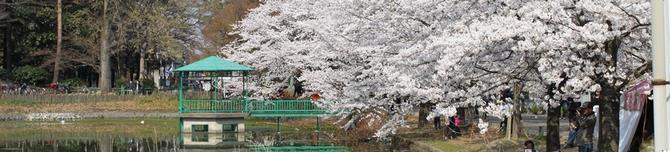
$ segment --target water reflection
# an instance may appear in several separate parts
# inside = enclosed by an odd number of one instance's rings
[[[182,145],[183,145],[182,149],[243,149],[246,145],[245,133],[208,133],[186,133],[182,134]]]
[[[313,130],[283,129],[279,132],[275,127],[255,125],[247,128],[245,132],[226,131],[220,132],[204,132],[212,128],[195,128],[196,132],[182,133],[177,128],[181,127],[177,122],[171,123],[163,123],[159,120],[152,120],[143,125],[139,124],[135,126],[126,122],[135,122],[136,120],[106,120],[96,121],[96,125],[88,124],[94,122],[76,122],[71,125],[55,125],[47,123],[19,122],[0,122],[2,124],[13,124],[11,125],[0,125],[0,152],[103,152],[123,152],[127,151],[138,152],[166,152],[189,151],[367,151],[406,151],[406,144],[392,144],[396,146],[389,146],[374,139],[364,140],[349,138],[352,134],[332,132],[317,132]]]
[[[79,139],[59,139],[41,140],[38,138],[31,140],[8,140],[0,141],[0,151],[6,152],[50,152],[48,151],[57,152],[120,152],[124,151],[137,152],[174,152],[179,151],[177,138],[171,139],[154,140],[151,138],[134,138],[114,137],[108,136],[106,137],[97,137],[97,139],[87,139],[83,138]]]
[[[0,151],[14,151],[41,152],[45,151],[62,152],[116,152],[120,151],[143,152],[165,152],[188,151],[266,151],[264,149],[289,149],[322,148],[338,149],[338,151],[343,151],[347,150],[345,147],[337,145],[326,139],[319,139],[318,136],[326,136],[315,133],[302,133],[298,132],[288,133],[280,133],[264,131],[247,131],[249,132],[239,133],[232,132],[226,133],[184,133],[179,136],[169,137],[136,137],[138,138],[95,135],[84,137],[70,137],[64,136],[48,138],[44,138],[37,136],[31,139],[15,140],[0,140]],[[309,151],[319,151],[318,149],[308,150]]]
[[[185,133],[181,134],[182,142],[181,150],[187,151],[192,150],[201,150],[236,151],[263,151],[280,148],[285,150],[311,148],[309,151],[320,151],[318,148],[338,149],[338,151],[348,151],[346,147],[342,146],[338,146],[332,141],[325,139],[319,139],[319,136],[325,136],[320,133],[313,132],[311,133],[298,132],[282,133],[267,131],[249,131],[241,133],[232,132],[214,133]]]

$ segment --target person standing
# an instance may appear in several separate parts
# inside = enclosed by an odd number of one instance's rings
[[[565,144],[564,148],[568,148],[575,147],[575,143],[577,130],[577,122],[575,117],[571,117],[570,119],[569,117],[569,126],[570,128],[568,137],[566,145]]]
[[[534,146],[534,142],[530,141],[532,140],[528,140],[524,142],[524,152],[537,152],[537,151]]]
[[[593,113],[592,106],[591,104],[583,104],[586,106],[582,106],[578,112],[578,116],[579,116],[577,120],[578,127],[577,128],[577,137],[576,142],[579,146],[579,152],[592,152],[593,150],[593,133],[596,121],[596,117]]]
[[[458,117],[458,113],[456,116],[455,114],[453,118],[454,120],[455,130],[455,134],[456,136],[460,136],[461,134],[460,128],[462,121],[461,122],[459,115]]]
[[[505,133],[507,124],[507,117],[509,116],[504,116],[502,121],[501,121],[499,125],[499,129],[498,132],[502,132]]]
[[[564,119],[567,118],[568,113],[567,113],[569,105],[567,100],[561,100],[560,103],[560,119]]]
[[[578,124],[577,120],[579,116],[577,116],[578,110],[580,110],[581,104],[580,102],[573,102],[575,101],[571,98],[567,100],[567,117],[569,121],[569,126],[570,128],[568,136],[568,140],[564,148],[569,148],[577,146],[579,146],[575,144],[576,136],[577,136]]]
[[[434,129],[438,130],[441,129],[441,119],[439,115],[435,117],[434,116],[433,121]]]
[[[444,130],[445,140],[451,139],[451,132],[452,134],[451,129],[452,125],[451,121],[450,123],[451,117],[445,115],[444,118],[445,116],[445,121],[443,122],[445,122],[444,126],[445,124]]]
[[[457,115],[449,117],[448,118],[448,122],[447,129],[448,133],[447,135],[447,139],[454,139],[458,136],[460,129],[459,130],[460,121]]]

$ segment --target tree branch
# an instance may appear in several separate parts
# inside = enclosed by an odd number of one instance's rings
[[[612,4],[618,8],[628,16],[634,19],[638,24],[643,24],[641,23],[639,18],[633,15],[628,12],[623,8],[620,6],[616,4],[614,3],[616,2],[611,2]]]

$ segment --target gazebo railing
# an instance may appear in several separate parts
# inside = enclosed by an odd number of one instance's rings
[[[269,113],[284,112],[286,113],[297,112],[301,113],[306,112],[320,112],[324,111],[324,110],[315,105],[311,100],[252,100],[250,107],[250,112],[257,113]]]
[[[253,117],[275,117],[279,116],[290,117],[309,117],[318,116],[326,114],[326,110],[320,107],[319,107],[310,100],[259,100],[257,101],[252,101],[249,106],[249,114]]]
[[[230,100],[194,100],[186,99],[181,106],[183,112],[209,112],[232,113],[239,113],[241,112],[248,113],[252,116],[257,117],[274,117],[278,116],[297,117],[307,117],[318,116],[328,113],[325,109],[319,107],[310,100],[245,100],[240,99]]]
[[[244,108],[246,104],[243,99],[239,99],[217,100],[195,99],[186,99],[181,106],[181,112],[210,112],[233,113],[240,113],[244,112]]]

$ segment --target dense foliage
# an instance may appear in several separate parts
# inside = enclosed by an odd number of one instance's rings
[[[92,0],[62,1],[62,53],[60,61],[61,68],[60,72],[54,71],[54,66],[56,59],[57,1],[28,0],[22,1],[1,0],[0,5],[0,35],[2,68],[11,72],[14,68],[26,65],[38,67],[61,76],[55,78],[59,81],[75,78],[86,80],[90,85],[102,80],[113,82],[117,79],[125,79],[124,83],[133,80],[148,79],[149,73],[162,67],[175,63],[190,62],[191,58],[200,54],[211,55],[205,50],[210,50],[213,46],[206,45],[205,41],[214,41],[202,35],[212,35],[221,34],[217,28],[231,25],[242,16],[245,10],[258,4],[242,7],[236,2],[229,6],[227,2],[218,1],[148,0],[123,0],[119,1],[105,0]],[[233,20],[218,22],[221,16],[231,16]],[[99,77],[103,71],[110,77]],[[223,8],[232,8],[225,12]],[[12,77],[1,77],[5,80]],[[103,52],[107,55],[101,58]],[[21,80],[11,80],[17,83]]]
[[[49,73],[45,70],[41,68],[30,66],[22,66],[13,70],[13,75],[14,79],[18,80],[27,84],[36,85],[34,84],[42,83],[46,81],[49,75]]]
[[[589,92],[596,94],[595,101],[601,104],[601,137],[612,137],[604,134],[617,134],[618,97],[625,87],[646,76],[650,71],[650,61],[649,2],[640,0],[590,0],[526,1],[508,0],[504,1],[412,0],[382,1],[312,0],[278,1],[270,0],[255,9],[236,27],[243,41],[235,47],[237,52],[229,52],[235,59],[254,65],[264,73],[259,85],[269,89],[257,92],[256,96],[268,96],[280,78],[295,75],[305,81],[308,89],[322,94],[324,104],[329,106],[344,119],[349,120],[347,127],[364,117],[385,123],[376,134],[380,137],[394,134],[398,127],[407,125],[404,117],[416,111],[421,104],[431,103],[436,105],[435,112],[439,115],[453,115],[455,107],[470,106],[484,106],[481,110],[495,116],[510,114],[492,101],[499,99],[501,94],[517,85],[528,94],[527,98],[544,103],[545,107],[556,107],[559,101],[577,97],[581,94]],[[610,149],[618,140],[611,138],[601,138],[601,149]]]

